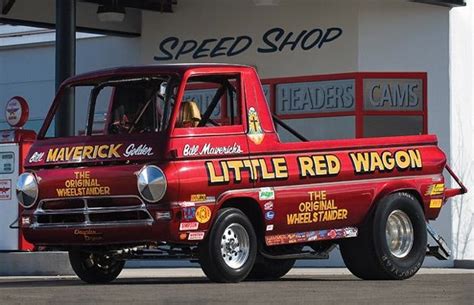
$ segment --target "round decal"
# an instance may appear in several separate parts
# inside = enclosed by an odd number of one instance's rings
[[[5,112],[5,116],[6,120],[11,127],[21,127],[25,124],[28,119],[29,113],[29,108],[27,103],[25,99],[19,96],[15,96],[8,101],[6,105]]]
[[[197,208],[195,215],[196,220],[200,223],[206,223],[210,220],[211,216],[211,211],[209,207],[205,206],[201,206]]]

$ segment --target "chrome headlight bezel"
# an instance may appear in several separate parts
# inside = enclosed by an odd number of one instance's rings
[[[23,208],[28,209],[32,207],[36,204],[38,197],[39,193],[39,189],[38,180],[34,172],[25,172],[18,176],[16,187],[16,196],[19,203]]]
[[[146,165],[137,173],[137,186],[140,196],[148,202],[155,203],[161,200],[165,196],[167,188],[167,182],[166,177],[164,173],[158,166],[152,165]]]

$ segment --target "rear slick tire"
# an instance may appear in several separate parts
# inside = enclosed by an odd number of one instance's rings
[[[358,237],[345,240],[340,243],[341,254],[348,269],[357,277],[367,280],[402,280],[412,277],[420,268],[425,258],[427,243],[426,221],[420,202],[412,195],[405,192],[398,192],[386,196],[378,202],[375,211],[368,221],[366,225],[360,228]]]
[[[250,272],[254,264],[257,251],[257,241],[255,232],[251,223],[245,214],[239,210],[234,208],[226,208],[219,210],[214,223],[207,237],[198,247],[199,262],[203,271],[210,280],[214,282],[227,283],[235,283],[244,280]]]
[[[125,261],[119,261],[105,254],[100,254],[77,250],[71,250],[69,253],[69,259],[72,268],[78,277],[85,282],[91,284],[104,283],[108,283],[116,279],[124,267]]]

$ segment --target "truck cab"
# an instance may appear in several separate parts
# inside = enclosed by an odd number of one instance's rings
[[[465,187],[454,191],[445,189],[443,173],[446,163],[445,155],[437,146],[436,136],[430,135],[322,141],[308,141],[278,119],[273,120],[255,69],[247,66],[218,64],[170,65],[116,68],[79,75],[66,80],[60,88],[42,128],[26,159],[27,172],[19,177],[16,194],[24,210],[20,220],[26,238],[37,246],[69,251],[71,265],[79,277],[88,283],[107,282],[117,277],[127,259],[146,258],[178,258],[198,260],[207,276],[216,282],[236,282],[249,278],[279,278],[290,270],[296,259],[323,258],[338,244],[346,264],[356,276],[366,279],[402,279],[410,277],[419,269],[427,251],[427,221],[434,220],[449,197],[465,192]],[[76,102],[86,113],[83,126],[76,134],[59,137],[53,136],[50,127],[65,95],[75,91],[80,98]],[[304,142],[281,143],[275,129],[276,121]]]

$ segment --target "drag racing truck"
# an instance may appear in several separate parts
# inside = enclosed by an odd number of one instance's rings
[[[128,259],[183,259],[198,262],[209,279],[216,282],[237,282],[247,279],[278,279],[287,273],[298,259],[325,259],[337,245],[348,269],[360,279],[407,279],[417,272],[427,254],[446,259],[450,252],[443,240],[427,223],[437,218],[448,198],[464,193],[466,189],[446,164],[446,157],[437,145],[436,135],[426,135],[310,141],[271,113],[259,78],[254,67],[222,64],[178,64],[114,68],[73,76],[62,84],[40,131],[25,160],[27,171],[18,178],[17,196],[23,211],[19,221],[26,239],[40,249],[56,249],[68,251],[72,269],[86,283],[108,283],[118,276]],[[77,108],[84,120],[73,134],[55,137],[51,126],[58,110],[72,92],[76,94]],[[296,141],[281,142],[275,124],[295,135]],[[443,173],[446,168],[458,182],[460,188],[446,188]],[[433,236],[437,244],[428,245],[428,234]]]

